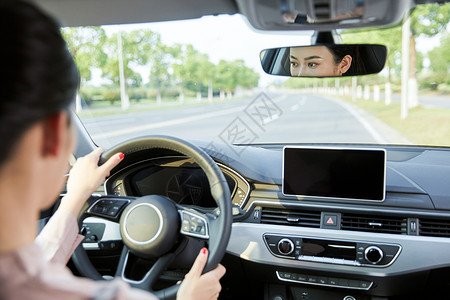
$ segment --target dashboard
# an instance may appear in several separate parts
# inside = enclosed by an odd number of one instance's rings
[[[234,216],[231,238],[227,248],[227,255],[239,260],[244,271],[232,275],[240,283],[250,280],[285,286],[290,289],[303,288],[331,289],[330,293],[352,293],[362,299],[364,295],[388,296],[409,294],[431,285],[435,292],[448,285],[441,275],[450,276],[450,171],[450,155],[446,149],[430,148],[382,147],[386,154],[385,167],[385,194],[382,201],[369,201],[330,197],[296,196],[283,193],[283,145],[246,146],[246,151],[214,151],[199,143],[202,148],[216,161],[224,174],[231,192],[233,205],[241,208],[233,212]],[[156,157],[140,156],[124,168],[115,171],[105,183],[105,193],[126,196],[140,196],[150,194],[165,195],[179,204],[215,208],[204,173],[192,160],[181,155],[159,153]],[[120,239],[120,234],[112,222],[102,221],[107,227],[101,241]],[[100,222],[94,218],[89,218],[85,221],[94,224]],[[88,250],[92,244],[85,241],[84,245]]]
[[[107,194],[111,194],[123,196],[132,196],[139,197],[147,195],[159,195],[168,197],[178,204],[198,206],[211,208],[216,206],[211,194],[207,177],[197,164],[191,159],[181,156],[170,157],[161,157],[145,160],[124,169],[116,173],[105,182],[105,190]],[[233,204],[242,207],[246,204],[250,190],[250,185],[241,175],[222,164],[217,164],[223,173],[228,184]]]

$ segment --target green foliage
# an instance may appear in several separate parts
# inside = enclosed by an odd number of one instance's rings
[[[235,60],[231,62],[221,60],[215,68],[214,78],[213,81],[213,85],[217,88],[229,91],[233,91],[239,86],[245,88],[257,87],[259,79],[259,75],[252,69],[246,66],[243,60]]]
[[[418,37],[421,35],[425,35],[431,37],[443,31],[446,27],[450,20],[450,5],[449,3],[441,5],[437,4],[433,4],[419,5],[412,11],[411,16],[411,31],[414,36]]]
[[[374,30],[361,29],[355,30],[347,30],[342,33],[341,36],[343,43],[361,43],[380,44],[385,45],[388,49],[388,54],[385,68],[386,67],[389,68],[389,75],[392,72],[400,74],[401,70],[400,60],[401,56],[401,27],[399,26],[389,28],[385,28]]]
[[[100,68],[104,66],[107,60],[107,55],[103,50],[103,48],[107,38],[104,29],[100,27],[79,27],[75,28],[62,28],[62,34],[66,41],[69,49],[78,67],[82,83],[91,80],[91,68],[95,67]]]
[[[207,55],[199,52],[191,45],[178,45],[175,51],[176,53],[175,57],[176,61],[173,65],[174,72],[176,77],[181,81],[184,87],[191,86],[196,86],[198,91],[200,91],[202,85],[208,85],[209,81],[212,77],[212,74],[214,66],[209,60]]]
[[[427,55],[430,61],[430,69],[435,72],[446,73],[448,78],[448,73],[450,65],[450,35],[448,32],[442,36],[440,42],[440,46],[433,49],[429,51]]]
[[[128,84],[132,86],[138,86],[142,85],[142,79],[140,74],[134,70],[138,66],[143,66],[147,64],[150,54],[160,42],[160,37],[158,33],[155,33],[149,30],[136,30],[134,31],[117,33],[108,38],[105,44],[105,51],[108,55],[108,62],[103,66],[102,70],[106,78],[110,79],[114,84],[119,85],[118,37],[118,34],[121,34],[124,69],[124,73]]]
[[[112,82],[114,89],[106,89],[102,88],[100,94],[93,94],[83,90],[83,97],[90,101],[103,100],[114,101],[120,99],[116,91],[119,85],[119,33],[121,37],[122,53],[124,68],[124,73],[130,99],[153,99],[158,95],[170,94],[170,97],[179,96],[179,89],[175,88],[177,84],[190,91],[206,93],[211,81],[216,91],[220,90],[233,91],[239,86],[245,88],[250,88],[258,86],[259,74],[246,66],[243,60],[236,60],[231,62],[223,61],[216,65],[212,63],[207,55],[198,51],[191,45],[176,45],[172,47],[162,44],[160,34],[147,30],[139,30],[117,33],[107,37],[103,28],[97,27],[80,27],[78,28],[67,28],[63,31],[81,74],[84,83],[90,80],[92,68],[101,68],[103,78],[108,79]],[[143,86],[141,74],[137,71],[138,67],[148,67],[150,71],[149,82],[145,91],[136,89]]]

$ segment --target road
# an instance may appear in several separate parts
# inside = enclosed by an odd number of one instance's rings
[[[316,95],[280,94],[260,94],[249,98],[217,103],[209,103],[193,106],[176,107],[101,117],[82,119],[83,122],[96,143],[103,147],[108,148],[124,140],[143,135],[160,134],[175,136],[190,140],[198,140],[215,141],[231,143],[262,143],[266,142],[299,143],[383,143],[383,137],[363,118],[347,105],[332,99]]]

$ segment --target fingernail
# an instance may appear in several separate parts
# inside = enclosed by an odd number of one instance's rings
[[[207,249],[206,248],[202,248],[202,251],[201,251],[203,255],[206,255],[207,253]]]
[[[123,154],[125,153],[120,153],[119,156],[120,159],[123,159],[125,155]]]

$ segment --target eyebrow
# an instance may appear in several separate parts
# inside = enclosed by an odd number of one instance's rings
[[[319,59],[323,59],[323,57],[314,55],[312,56],[311,56],[304,58],[305,62],[306,60]],[[290,55],[291,60],[292,59],[299,60],[298,58],[292,55]]]
[[[318,56],[311,56],[304,58],[305,62],[306,60],[319,59],[324,59],[322,57]]]

